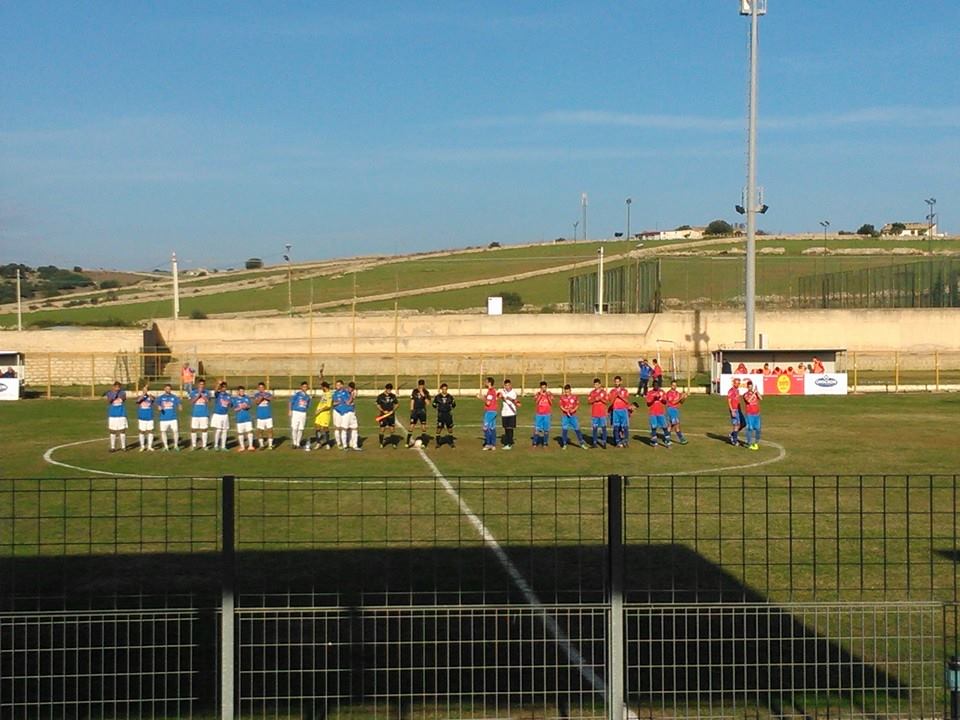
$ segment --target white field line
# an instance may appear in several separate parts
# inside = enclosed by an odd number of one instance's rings
[[[468,520],[497,559],[503,569],[523,595],[528,604],[542,612],[547,629],[556,639],[572,662],[576,664],[581,675],[594,688],[606,695],[606,683],[585,662],[584,658],[572,644],[553,616],[547,613],[541,601],[522,574],[484,523],[473,511],[422,448],[416,448],[421,458],[427,465],[440,485],[458,506],[461,512]]]
[[[162,478],[166,476],[151,475],[139,473],[135,474],[98,470],[70,464],[59,461],[53,459],[53,453],[61,449],[96,442],[107,441],[108,437],[102,437],[62,444],[50,448],[44,453],[43,458],[47,463],[78,471],[102,475],[117,477],[142,478]]]

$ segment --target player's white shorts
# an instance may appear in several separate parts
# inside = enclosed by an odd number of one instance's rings
[[[247,421],[243,422],[237,422],[237,433],[239,434],[252,433],[253,425],[252,421]]]
[[[347,430],[356,429],[358,428],[358,424],[356,414],[355,412],[350,412],[344,413],[334,412],[333,415],[335,429]]]
[[[293,431],[301,431],[304,429],[306,421],[306,412],[295,412],[297,411],[291,413],[290,417],[291,429]]]
[[[167,432],[168,430],[177,435],[179,429],[178,424],[178,420],[160,420],[160,430],[161,434]]]
[[[225,414],[214,414],[211,420],[211,424],[214,429],[221,430],[229,430],[229,417]]]
[[[209,426],[209,417],[191,417],[191,430],[207,430]]]
[[[273,429],[273,418],[258,418],[256,421],[256,426],[257,430],[268,430]]]
[[[141,433],[149,432],[153,432],[155,428],[155,423],[153,419],[149,420],[144,420],[140,419],[138,422],[138,431]]]
[[[125,430],[128,428],[128,422],[126,417],[108,417],[108,427],[111,432],[117,432]]]

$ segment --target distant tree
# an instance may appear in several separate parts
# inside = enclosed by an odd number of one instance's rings
[[[489,249],[493,249],[502,247],[501,246],[501,244],[496,241],[492,241],[488,246]]]
[[[901,235],[906,229],[906,225],[901,222],[896,222],[891,224],[891,228],[892,234],[897,235]]]
[[[876,230],[874,225],[865,223],[866,224],[861,225],[856,234],[863,236],[871,236],[876,234]]]
[[[705,231],[705,235],[727,235],[733,233],[733,228],[731,224],[723,220],[717,220],[710,222]]]
[[[524,304],[520,294],[513,292],[503,292],[499,294],[502,298],[503,308],[505,312],[520,312],[522,309]]]
[[[690,225],[685,224],[680,226],[676,228],[676,231],[685,231],[690,230],[692,229]]]
[[[74,266],[73,268],[73,272],[78,273],[82,273],[83,270],[81,266]]]
[[[207,314],[200,309],[196,308],[191,311],[190,315],[190,319],[198,320],[207,319]]]
[[[119,281],[115,280],[106,280],[100,283],[100,289],[114,289],[120,287]]]

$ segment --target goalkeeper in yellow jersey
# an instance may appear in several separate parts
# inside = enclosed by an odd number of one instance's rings
[[[332,398],[330,390],[330,386],[328,382],[324,381],[320,385],[320,390],[318,394],[315,398],[316,402],[315,418],[314,422],[317,445],[317,449],[330,449],[330,435],[329,430],[331,422],[332,404]]]

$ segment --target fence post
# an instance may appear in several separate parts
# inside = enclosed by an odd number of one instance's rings
[[[900,354],[899,350],[895,352],[895,392],[899,392],[900,378]]]
[[[938,393],[940,389],[940,356],[939,351],[935,351],[935,389]]]
[[[48,352],[47,357],[47,390],[46,394],[48,400],[52,398],[52,358],[51,353]]]
[[[90,398],[92,399],[96,397],[96,354],[91,354],[91,383],[90,392],[91,390]]]
[[[624,478],[618,475],[609,475],[607,479],[608,504],[608,573],[609,591],[608,614],[607,714],[608,720],[624,720],[624,676],[625,672],[624,651],[624,622],[623,591],[624,579],[623,506]]]
[[[220,663],[221,691],[220,714],[221,720],[233,720],[235,709],[234,667],[235,651],[234,633],[235,629],[235,591],[234,587],[235,561],[234,555],[235,533],[235,477],[227,475],[223,477],[221,487],[222,521],[221,580],[222,589],[221,608],[221,644]]]
[[[854,372],[853,385],[853,391],[856,393],[858,389],[858,358],[857,353],[855,350],[853,353],[853,368]]]

